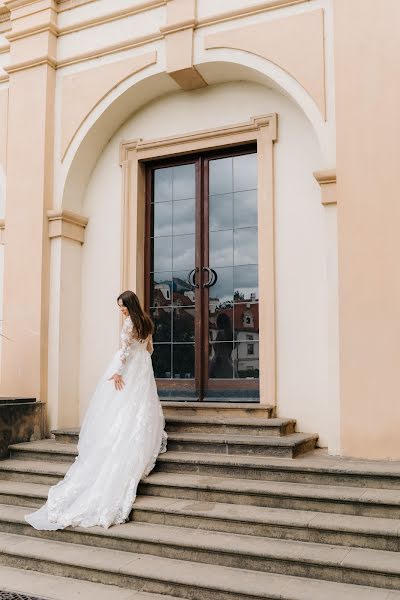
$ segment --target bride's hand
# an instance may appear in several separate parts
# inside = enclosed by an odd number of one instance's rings
[[[123,388],[125,384],[123,380],[121,375],[117,374],[114,374],[113,376],[109,378],[109,382],[110,380],[114,380],[115,388],[116,390],[121,391]]]

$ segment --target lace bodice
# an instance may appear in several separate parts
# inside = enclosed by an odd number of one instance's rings
[[[151,355],[153,351],[152,336],[150,335],[144,340],[138,338],[132,321],[129,315],[124,320],[120,335],[121,343],[121,347],[119,351],[119,366],[116,372],[120,375],[122,375],[123,369],[135,343],[143,345]]]

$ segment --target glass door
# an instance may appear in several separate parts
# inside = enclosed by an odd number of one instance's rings
[[[259,370],[258,289],[257,174],[257,156],[254,148],[241,149],[234,152],[195,156],[171,163],[164,162],[148,166],[147,233],[146,237],[147,283],[146,304],[155,324],[153,365],[160,396],[183,397],[213,400],[257,400]]]

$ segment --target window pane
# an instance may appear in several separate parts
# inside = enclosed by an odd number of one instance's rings
[[[195,198],[195,164],[189,164],[187,165],[182,165],[173,167],[173,199],[175,200]]]
[[[163,272],[159,273],[151,273],[151,293],[150,306],[165,306],[171,304],[172,288],[172,276],[171,272]]]
[[[185,270],[183,271],[173,272],[173,296],[172,300],[174,305],[185,306],[195,305],[195,289],[188,281],[188,277],[191,273],[191,271]],[[196,274],[196,281],[198,281],[198,274]]]
[[[225,230],[227,231],[214,232],[210,232],[209,237],[209,261],[210,267],[215,269],[222,266],[233,266],[233,230]]]
[[[184,270],[189,270],[193,268],[195,263],[195,235],[183,235],[179,236],[174,236],[173,241],[173,271]]]
[[[234,337],[233,308],[221,308],[217,309],[212,312],[210,306],[209,325],[209,338],[211,342],[233,341]]]
[[[254,301],[258,300],[258,265],[247,265],[243,266],[234,267],[234,298],[235,302],[240,302],[245,300]]]
[[[233,159],[230,157],[226,158],[213,160],[209,161],[209,194],[211,195],[229,193],[233,191]]]
[[[232,379],[234,375],[233,364],[233,342],[218,342],[210,344],[209,369],[209,377],[212,379]]]
[[[195,338],[195,307],[186,308],[181,307],[173,309],[173,342],[194,342]]]
[[[241,304],[235,304],[233,309],[234,315],[234,338],[236,342],[241,342],[245,340],[259,341],[259,307],[258,303],[243,303]]]
[[[173,344],[173,378],[190,379],[194,378],[195,366],[195,349],[194,344]]]
[[[236,343],[234,355],[234,362],[235,378],[244,378],[259,379],[259,344],[251,341]]]
[[[257,193],[256,189],[251,191],[247,191],[236,193],[234,195],[234,224],[235,228],[247,227],[252,226],[257,226]]]
[[[257,188],[257,154],[254,153],[233,157],[233,171],[234,191],[249,190],[253,190]]]
[[[153,239],[153,266],[152,271],[168,271],[172,270],[172,237],[171,236],[167,237],[161,237]]]
[[[154,344],[154,351],[152,355],[152,358],[154,374],[156,378],[165,378],[170,379],[172,374],[171,371],[171,344]]]
[[[153,204],[153,234],[155,237],[160,236],[168,236],[172,234],[172,202],[161,202]]]
[[[234,231],[234,265],[258,264],[258,243],[257,228],[245,228],[243,229],[238,229]]]
[[[173,231],[174,235],[184,234],[195,233],[195,199],[189,200],[181,200],[173,203]]]
[[[209,297],[210,311],[212,306],[216,307],[228,303],[232,303],[233,299],[233,267],[218,267],[215,271],[217,275],[217,281],[213,286],[209,288]]]
[[[212,231],[228,229],[232,229],[233,225],[233,194],[225,194],[221,195],[210,196],[209,203],[209,230]]]
[[[154,342],[167,342],[171,341],[171,308],[157,308],[151,310],[151,316],[154,323],[154,331],[153,338]]]
[[[154,170],[154,202],[172,201],[172,168],[163,168]]]

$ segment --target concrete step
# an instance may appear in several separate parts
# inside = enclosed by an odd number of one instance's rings
[[[137,496],[130,518],[135,524],[148,524],[154,527],[161,526],[173,526],[177,528],[191,529],[230,534],[252,536],[321,544],[330,544],[395,552],[400,552],[400,524],[397,520],[369,517],[292,510],[220,503],[212,503],[201,501],[173,500],[168,498]],[[0,531],[20,534],[35,535],[23,519],[28,510],[26,506],[0,505]],[[49,536],[54,540],[54,532],[49,532]],[[70,539],[79,543],[87,543],[77,539]]]
[[[247,535],[208,531],[164,525],[135,522],[114,526],[106,530],[100,527],[82,528],[76,527],[54,532],[38,532],[26,524],[23,517],[28,512],[26,508],[0,506],[0,521],[3,528],[7,526],[10,533],[95,547],[174,559],[197,563],[203,563],[263,572],[284,574],[392,589],[400,589],[400,565],[399,556],[396,552],[354,548],[343,546],[294,541]]]
[[[215,416],[199,416],[178,415],[174,416],[166,416],[166,429],[168,433],[187,433],[243,435],[252,436],[283,436],[294,433],[296,421],[292,419],[264,418],[260,419],[245,417]],[[78,443],[79,428],[64,428],[51,431],[57,442],[74,443]]]
[[[366,489],[354,487],[303,484],[271,481],[258,481],[183,474],[153,473],[139,484],[139,494],[145,495],[212,502],[281,508],[293,510],[301,510],[398,519],[400,514],[400,490]]]
[[[1,591],[21,595],[27,599],[32,596],[54,600],[177,600],[177,597],[149,593],[126,589],[115,586],[89,582],[66,577],[52,575],[12,567],[0,566],[0,573]]]
[[[400,514],[400,491],[394,490],[306,484],[268,481],[244,480],[183,474],[153,472],[139,484],[138,495],[222,503],[247,506],[259,506],[292,510],[314,511],[318,512],[398,519]],[[49,485],[44,484],[11,480],[0,480],[0,503],[22,506],[40,506],[47,496]]]
[[[298,600],[306,598],[315,598],[327,600],[400,600],[400,594],[393,592],[389,595],[388,590],[397,584],[398,562],[387,560],[384,573],[380,568],[379,557],[374,561],[371,553],[369,571],[375,579],[389,571],[394,575],[383,579],[384,589],[302,578],[294,576],[267,573],[245,569],[141,554],[113,549],[102,548],[11,534],[0,533],[0,564],[9,567],[16,567],[57,576],[69,577],[99,583],[104,583],[151,593],[168,594],[193,600],[237,600],[264,599]],[[355,555],[352,560],[343,557],[341,571],[351,566],[356,573],[359,566],[359,557]],[[300,562],[304,556],[299,547],[298,558]],[[330,564],[334,565],[333,550]]]
[[[157,472],[174,472],[216,476],[267,481],[284,481],[296,483],[306,483],[320,485],[326,484],[330,485],[385,489],[400,489],[400,462],[357,460],[345,459],[338,457],[322,457],[313,453],[298,457],[295,462],[291,459],[269,457],[214,455],[208,454],[174,452],[170,451],[159,456],[156,467]]]
[[[66,461],[60,462],[40,460],[28,460],[12,458],[0,461],[0,480],[17,481],[23,483],[27,482],[51,485],[55,484],[63,478],[70,465]]]
[[[322,543],[390,551],[396,552],[400,551],[400,522],[395,519],[389,519],[317,512],[212,502],[185,500],[157,497],[138,496],[136,500],[130,517],[132,521],[189,528],[282,539],[288,539],[306,542]]]
[[[11,459],[17,459],[52,462],[61,462],[72,463],[77,455],[77,447],[75,443],[63,443],[57,442],[53,439],[45,439],[32,442],[27,442],[9,445]]]
[[[268,405],[262,405],[258,403],[239,402],[185,402],[163,401],[161,402],[165,416],[175,416],[179,415],[194,416],[208,416],[212,417],[216,416],[246,417],[259,419],[260,418],[268,418],[274,416],[275,407]]]
[[[313,434],[306,434],[296,433],[281,437],[277,436],[259,436],[187,433],[170,433],[168,439],[168,449],[172,451],[238,455],[272,456],[287,457],[293,458],[301,454],[314,449],[318,436]],[[37,460],[72,462],[77,454],[76,444],[56,441],[52,439],[48,439],[35,442],[29,442],[9,445],[11,458]]]
[[[396,462],[364,461],[340,459],[333,457],[324,458],[316,457],[311,453],[306,456],[301,456],[295,460],[282,458],[217,455],[168,451],[158,457],[155,472],[207,475],[243,479],[249,479],[265,481],[284,481],[288,482],[381,489],[400,489],[400,463]],[[65,474],[70,462],[75,458],[76,447],[66,461],[57,461],[57,456],[51,456],[52,461],[25,459],[25,452],[20,457],[0,461],[0,479],[51,484],[57,483]],[[55,441],[45,440],[46,457]],[[66,448],[58,444],[61,450]]]
[[[170,433],[168,437],[168,449],[172,451],[192,452],[235,455],[268,456],[287,457],[294,458],[301,454],[308,452],[314,449],[318,438],[317,434],[310,434],[294,433],[283,437],[271,436],[230,435],[205,433]]]

